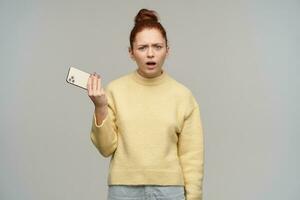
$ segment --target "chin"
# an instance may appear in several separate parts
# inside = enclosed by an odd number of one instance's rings
[[[160,75],[161,73],[161,69],[155,69],[153,70],[147,70],[147,73],[145,74],[148,74],[152,76]]]
[[[144,76],[146,76],[150,78],[154,76],[156,76],[156,74],[157,74],[162,70],[160,68],[156,68],[151,70],[152,69],[149,69],[146,67],[147,68],[139,69],[140,73],[141,71],[143,75],[144,73]]]

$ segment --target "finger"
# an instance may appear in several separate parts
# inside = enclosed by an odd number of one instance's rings
[[[100,93],[105,95],[105,91],[103,87],[101,87],[100,92]]]
[[[93,87],[94,75],[92,73],[91,78],[91,87],[90,85],[91,89],[91,93],[93,91]]]
[[[97,89],[97,78],[94,72],[93,81],[93,93],[95,93]]]
[[[101,89],[101,78],[99,74],[98,77],[98,83],[97,88],[98,86],[98,91],[102,90]]]
[[[87,85],[89,96],[91,92],[91,81],[92,83],[91,77],[93,75],[90,75],[90,78],[89,76]]]
[[[95,92],[98,92],[98,83],[99,81],[97,73],[95,76]]]

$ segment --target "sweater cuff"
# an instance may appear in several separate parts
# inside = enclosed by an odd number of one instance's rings
[[[108,118],[108,112],[106,116],[107,117],[105,117],[100,125],[97,124],[96,116],[94,112],[93,116],[94,120],[93,121],[95,122],[93,122],[96,127],[98,128],[102,127],[107,120]]]

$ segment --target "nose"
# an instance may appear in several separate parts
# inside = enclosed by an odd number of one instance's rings
[[[152,48],[150,47],[147,52],[147,57],[151,58],[155,56],[154,55]]]

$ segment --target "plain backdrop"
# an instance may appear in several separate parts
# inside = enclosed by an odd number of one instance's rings
[[[133,26],[133,19],[141,8],[153,9],[157,11],[167,32],[170,43],[170,55],[165,62],[164,69],[175,79],[190,88],[199,103],[204,131],[205,153],[204,200],[300,200],[300,162],[299,155],[300,127],[299,103],[300,31],[300,2],[287,0],[249,0],[173,1],[175,0],[154,1],[46,0],[0,0],[0,7],[0,124],[0,200],[73,200],[90,199],[99,200],[106,199],[108,166],[110,159],[101,156],[90,140],[90,132],[94,107],[85,90],[67,84],[65,80],[69,66],[77,67],[90,73],[97,72],[103,76],[103,85],[137,68],[136,64],[128,57],[129,34]]]

